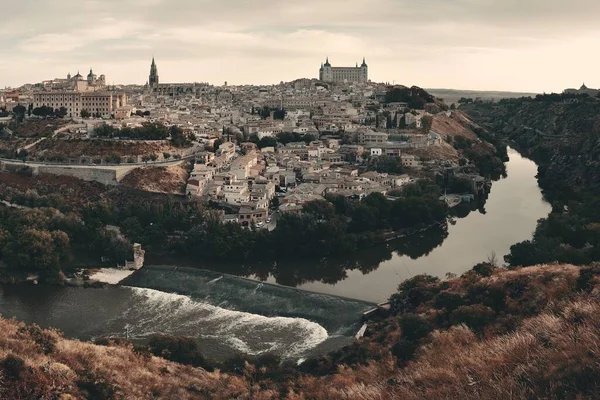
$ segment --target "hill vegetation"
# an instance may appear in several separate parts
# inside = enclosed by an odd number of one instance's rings
[[[600,316],[600,267],[581,268],[569,265],[546,265],[515,270],[498,269],[489,264],[480,264],[460,278],[444,282],[428,276],[418,276],[400,285],[398,293],[392,296],[392,314],[369,328],[365,337],[355,344],[323,358],[306,362],[297,367],[267,357],[251,360],[240,358],[215,367],[205,360],[189,342],[171,338],[153,339],[146,345],[136,347],[123,341],[105,341],[103,346],[64,339],[56,332],[7,320],[0,320],[0,398],[22,399],[79,398],[112,399],[130,398],[227,399],[412,399],[435,398],[463,399],[502,398],[566,398],[593,399],[600,387]]]

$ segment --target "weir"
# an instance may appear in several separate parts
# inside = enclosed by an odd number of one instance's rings
[[[192,299],[231,310],[245,312],[270,317],[279,317],[302,318],[318,323],[325,328],[330,336],[354,337],[362,324],[361,318],[364,313],[377,305],[365,301],[324,294],[262,282],[212,271],[174,266],[146,266],[120,283],[120,285],[151,289],[190,296]]]

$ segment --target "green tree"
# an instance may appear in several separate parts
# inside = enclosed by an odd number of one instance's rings
[[[399,324],[402,330],[402,337],[410,341],[415,341],[420,339],[426,336],[433,331],[433,327],[431,323],[426,319],[422,317],[415,314],[407,314],[400,317]]]
[[[91,117],[91,113],[85,109],[82,109],[80,113],[82,119],[83,118],[89,118]]]
[[[166,161],[167,160],[171,158],[171,154],[167,152],[163,152],[163,157]]]
[[[67,115],[68,111],[65,107],[60,107],[60,108],[55,110],[54,115],[59,118],[63,118]]]
[[[323,200],[317,200],[306,203],[303,207],[303,212],[313,217],[318,220],[323,220],[332,218],[335,214],[335,210],[333,205],[329,201]]]
[[[121,158],[118,154],[114,153],[111,153],[105,157],[104,160],[106,163],[113,164],[120,164],[121,162]]]
[[[425,116],[423,116],[421,120],[422,124],[422,128],[424,132],[424,133],[428,134],[430,131],[432,127],[433,123],[433,116],[427,115]]]
[[[259,140],[259,141],[257,145],[259,149],[262,149],[266,147],[276,147],[277,145],[277,139],[273,137],[267,136],[266,136]]]
[[[25,114],[27,110],[23,105],[19,104],[12,109],[14,110],[12,110],[16,120],[19,122],[21,122],[24,120]]]
[[[25,270],[35,270],[52,272],[56,272],[61,268],[61,264],[68,261],[70,253],[70,243],[69,238],[65,232],[61,231],[50,231],[33,228],[26,228],[12,235],[12,238],[5,247],[4,253],[7,266],[11,268]]]
[[[273,208],[277,209],[280,205],[280,201],[278,197],[275,197],[271,200],[270,204],[271,208]]]
[[[173,125],[170,129],[171,143],[176,147],[185,147],[191,145],[192,138],[190,134],[185,132],[180,128]]]

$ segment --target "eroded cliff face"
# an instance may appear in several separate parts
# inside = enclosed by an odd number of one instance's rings
[[[586,191],[596,192],[600,190],[600,99],[593,98],[556,95],[550,95],[532,99],[518,99],[504,100],[496,104],[486,103],[470,104],[462,108],[473,120],[498,137],[512,141],[540,165],[540,183],[547,192],[558,192],[562,190],[569,190],[578,195]]]

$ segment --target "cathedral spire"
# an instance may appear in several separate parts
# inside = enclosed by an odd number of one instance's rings
[[[153,54],[152,63],[150,69],[150,73],[148,82],[151,87],[156,85],[159,83],[159,79],[157,67],[155,62],[155,58]]]

